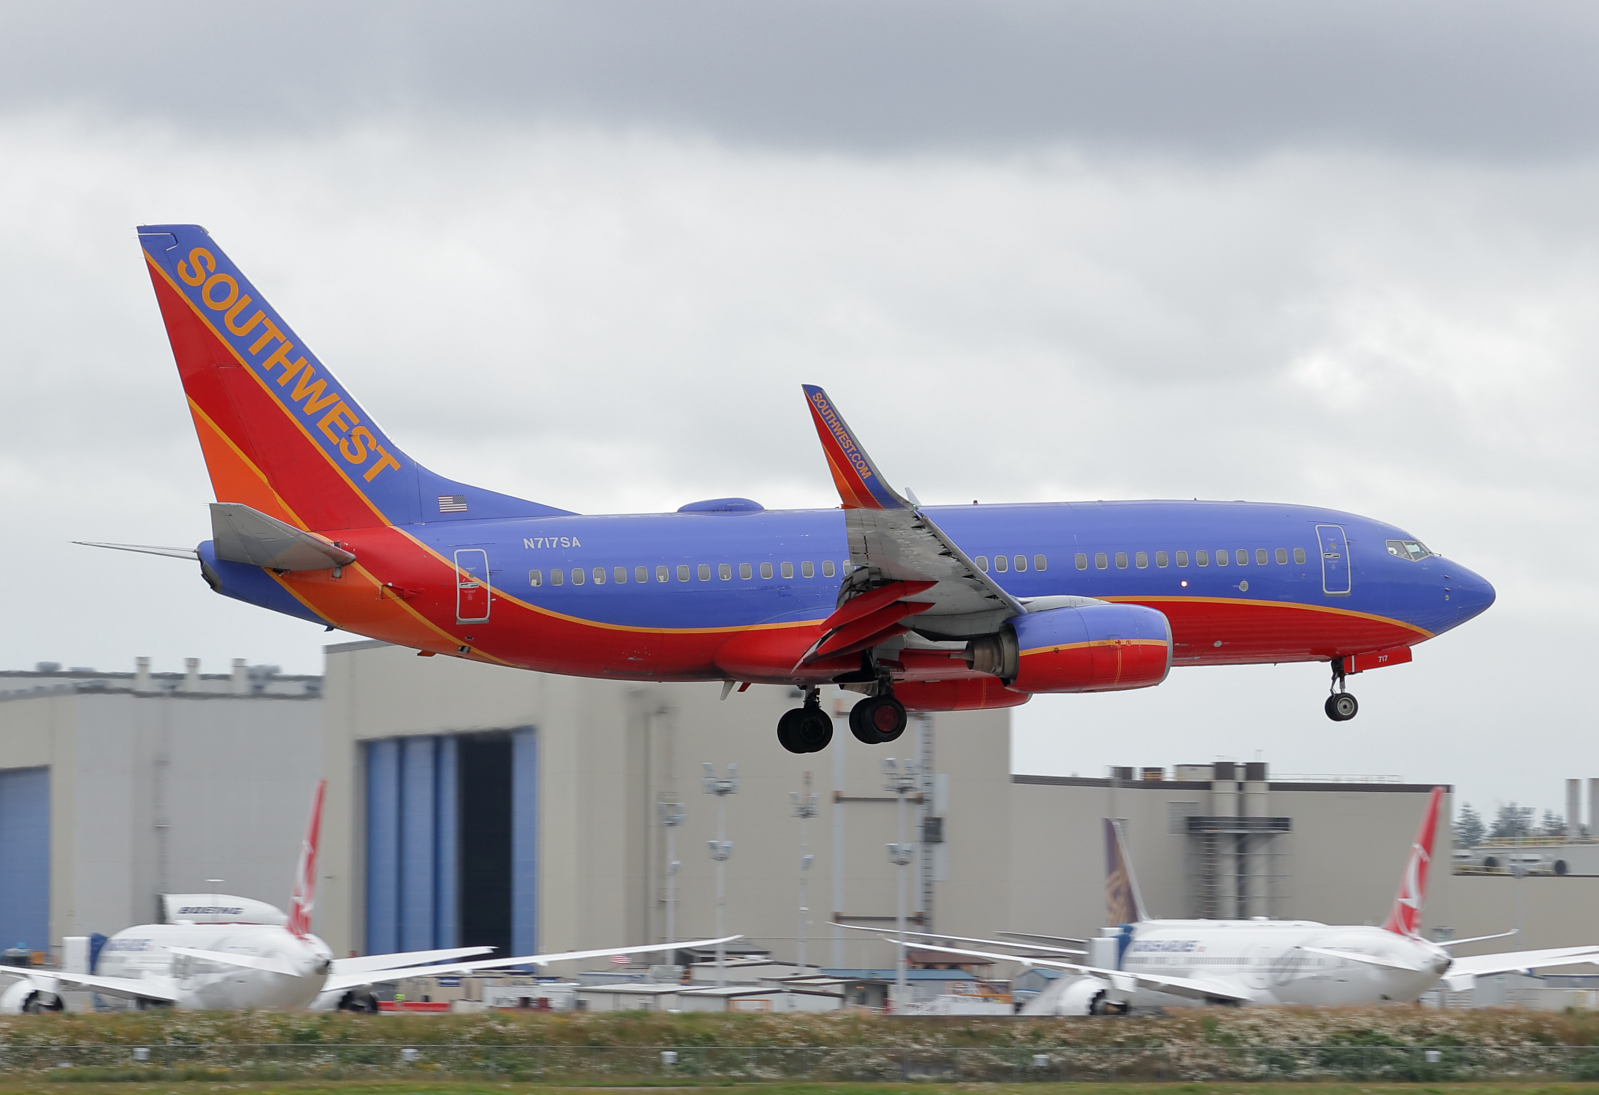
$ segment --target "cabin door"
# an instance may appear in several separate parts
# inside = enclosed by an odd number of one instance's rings
[[[487,555],[485,549],[457,549],[454,554],[456,570],[456,596],[457,620],[461,623],[483,622],[489,618],[491,590]]]
[[[1351,591],[1351,578],[1349,550],[1343,527],[1336,525],[1317,525],[1316,530],[1321,550],[1324,593],[1331,595],[1348,595]]]

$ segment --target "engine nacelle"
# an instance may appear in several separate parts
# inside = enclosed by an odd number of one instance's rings
[[[1172,647],[1170,624],[1161,612],[1140,605],[1100,603],[1054,609],[1012,617],[997,634],[974,639],[967,645],[966,660],[969,668],[1001,677],[1010,688],[1027,693],[1065,693],[1122,690],[1157,685],[1165,679],[1171,665]]]

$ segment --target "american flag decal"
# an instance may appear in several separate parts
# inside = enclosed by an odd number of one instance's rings
[[[467,507],[465,497],[460,495],[440,495],[438,499],[439,513],[467,512]]]

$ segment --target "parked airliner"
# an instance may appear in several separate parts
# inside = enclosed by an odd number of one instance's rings
[[[586,516],[447,479],[412,460],[322,363],[201,226],[169,223],[137,230],[214,490],[211,538],[194,549],[138,549],[196,558],[212,590],[254,605],[434,654],[546,672],[616,679],[761,683],[800,687],[806,699],[779,721],[778,739],[791,752],[815,752],[830,743],[833,722],[819,708],[818,687],[831,682],[864,694],[849,718],[854,736],[873,745],[899,737],[909,712],[1018,706],[1036,693],[1119,690],[1159,685],[1173,666],[1322,661],[1332,668],[1326,714],[1345,721],[1359,710],[1346,676],[1410,661],[1413,647],[1482,613],[1496,596],[1490,583],[1397,526],[1328,508],[1239,502],[1163,501],[927,506],[891,487],[825,391],[809,384],[802,389],[842,503],[837,510],[770,510],[742,497],[691,502],[674,513]],[[966,437],[957,424],[939,435]]]
[[[232,1010],[249,1008],[375,1011],[372,986],[419,976],[455,975],[477,970],[665,951],[725,943],[741,937],[452,962],[461,958],[489,953],[494,947],[465,947],[335,959],[326,943],[310,932],[321,813],[326,781],[318,785],[296,875],[286,924],[196,923],[150,924],[127,928],[106,940],[93,972],[0,967],[0,974],[17,978],[0,993],[0,1014],[63,1011],[65,992],[84,991],[125,999],[140,1007],[165,1006],[194,1010]]]
[[[1382,925],[1331,925],[1310,921],[1186,919],[1155,919],[1145,911],[1120,823],[1105,819],[1108,927],[1096,938],[1081,941],[1085,949],[1059,948],[1062,953],[1084,955],[1080,961],[987,950],[976,950],[916,941],[917,948],[1056,969],[1066,972],[1023,1008],[1024,1014],[1114,1014],[1136,1009],[1205,1004],[1236,1005],[1286,1004],[1328,1006],[1414,1000],[1441,983],[1454,992],[1470,987],[1477,976],[1528,969],[1599,963],[1599,946],[1581,946],[1454,957],[1449,949],[1495,936],[1431,942],[1420,931],[1443,787],[1432,789],[1390,913]]]

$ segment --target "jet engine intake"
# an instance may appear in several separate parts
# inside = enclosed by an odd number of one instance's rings
[[[998,676],[1012,689],[1030,693],[1111,691],[1147,687],[1162,683],[1170,669],[1172,654],[1171,628],[1165,616],[1157,610],[1132,604],[1098,603],[1050,610],[1014,617],[997,633],[970,640],[965,659],[969,668]]]

